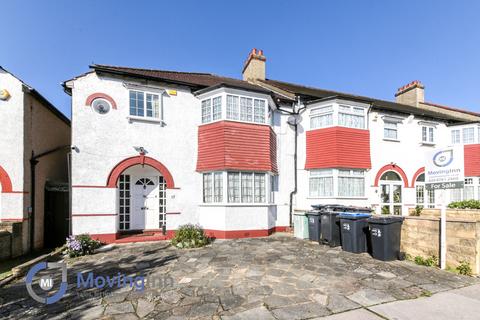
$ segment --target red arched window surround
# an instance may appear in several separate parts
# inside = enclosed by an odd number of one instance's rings
[[[378,172],[375,178],[375,180],[374,187],[378,187],[380,179],[383,174],[388,171],[393,171],[399,174],[404,182],[404,186],[408,188],[409,187],[408,180],[407,176],[402,168],[397,165],[391,164],[382,167]]]
[[[12,183],[10,178],[7,172],[0,166],[0,183],[2,187],[2,193],[11,193],[12,191]]]
[[[412,188],[415,187],[415,183],[417,179],[421,174],[425,172],[425,167],[421,167],[423,168],[419,168],[415,173],[413,177],[411,182],[411,186]]]
[[[166,185],[168,189],[174,189],[175,187],[173,178],[171,174],[167,168],[163,164],[156,160],[150,157],[143,155],[132,157],[123,160],[114,167],[111,172],[108,178],[106,186],[112,188],[116,188],[118,179],[123,172],[130,167],[138,164],[151,166],[152,167],[159,171],[166,181]]]
[[[107,100],[111,105],[113,109],[117,109],[117,107],[116,103],[113,99],[113,98],[106,94],[102,93],[93,93],[87,97],[85,104],[88,106],[90,106],[92,102],[96,99],[101,98]]]

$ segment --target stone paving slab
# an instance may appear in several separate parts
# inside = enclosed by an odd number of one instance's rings
[[[384,320],[384,318],[382,318],[367,310],[363,309],[355,309],[357,310],[352,310],[350,311],[332,315],[325,317],[314,319],[311,320]]]
[[[265,319],[312,319],[338,314],[333,319],[346,319],[348,315],[376,318],[362,308],[381,308],[405,299],[413,299],[439,292],[433,296],[447,294],[453,289],[479,282],[476,278],[465,277],[403,261],[385,262],[374,260],[367,254],[353,254],[316,243],[296,239],[286,234],[277,234],[267,238],[245,239],[218,241],[204,248],[188,250],[177,249],[164,242],[126,244],[89,256],[68,260],[68,279],[69,287],[66,295],[54,305],[43,305],[36,302],[27,295],[24,282],[20,280],[0,289],[0,318],[11,319],[138,319],[226,319],[230,320]],[[129,276],[149,275],[143,291],[135,286],[85,289],[76,287],[77,281],[76,274],[91,271],[97,276],[113,276],[119,273]],[[60,275],[54,275],[54,283],[60,282]]]

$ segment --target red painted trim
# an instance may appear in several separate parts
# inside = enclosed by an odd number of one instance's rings
[[[72,217],[87,217],[104,216],[117,216],[117,214],[110,214],[104,213],[106,214],[100,213],[98,214],[72,214]]]
[[[425,167],[422,167],[417,170],[413,176],[412,180],[411,181],[411,186],[412,188],[415,187],[415,183],[417,179],[421,174],[425,172]]]
[[[117,109],[117,105],[113,98],[110,96],[106,94],[102,93],[93,93],[87,97],[85,104],[88,106],[90,106],[92,102],[96,99],[101,98],[106,100],[111,104],[113,109]]]
[[[29,218],[4,218],[0,219],[1,222],[21,222],[29,220]]]
[[[288,227],[283,227],[279,226],[268,229],[250,230],[225,230],[227,231],[219,230],[214,230],[208,229],[204,230],[207,235],[211,238],[224,239],[250,238],[261,237],[266,237],[270,235],[275,232],[285,232]]]
[[[102,243],[111,244],[109,243],[114,243],[117,238],[118,238],[119,234],[117,233],[112,233],[110,234],[90,234],[90,237],[93,239],[101,241]]]
[[[156,160],[152,158],[145,156],[140,155],[132,157],[123,160],[114,167],[109,176],[107,182],[106,187],[116,188],[118,179],[122,172],[132,166],[139,164],[143,164],[148,165],[154,168],[160,172],[165,179],[167,188],[170,189],[175,188],[173,178],[170,172],[163,164]]]
[[[393,171],[397,173],[402,177],[404,184],[404,186],[408,188],[409,187],[408,180],[407,176],[402,168],[397,165],[395,165],[389,164],[382,167],[378,172],[375,178],[374,187],[378,187],[380,178],[381,178],[382,174],[388,171]]]
[[[12,192],[12,183],[10,178],[7,172],[0,166],[0,183],[2,187],[2,193],[8,193]]]
[[[3,193],[18,194],[27,194],[30,192],[26,191],[8,191],[10,192],[5,192]]]

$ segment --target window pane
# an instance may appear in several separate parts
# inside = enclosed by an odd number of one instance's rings
[[[322,197],[333,196],[333,177],[311,177],[310,180],[310,196],[313,197]]]
[[[452,130],[451,135],[452,140],[452,144],[456,144],[460,143],[460,130]]]
[[[242,202],[245,203],[249,203],[253,202],[253,173],[242,173],[241,176]]]
[[[363,197],[365,192],[364,191],[364,178],[343,177],[339,177],[338,180],[338,186],[339,196],[350,197]]]
[[[474,143],[474,128],[465,128],[462,130],[463,136],[463,143]]]
[[[222,202],[223,200],[223,173],[221,172],[217,172],[215,173],[214,174],[214,202]]]
[[[416,203],[419,204],[423,204],[424,202],[424,189],[425,191],[424,185],[417,185],[416,188]]]
[[[207,173],[203,174],[203,200],[205,203],[209,203],[212,202],[212,174],[210,173]]]
[[[239,118],[239,99],[237,96],[227,95],[227,119],[236,120],[240,119]]]
[[[144,116],[144,94],[143,92],[135,91],[130,91],[130,115],[137,116]]]
[[[261,173],[255,173],[254,177],[255,191],[255,202],[258,203],[263,203],[266,201],[265,192],[265,174]]]
[[[422,141],[426,142],[427,140],[427,127],[422,127]]]
[[[464,193],[463,200],[471,200],[475,198],[474,195],[474,187],[472,186],[465,186],[464,189]]]
[[[236,203],[240,202],[240,174],[237,172],[228,172],[227,176],[228,184],[228,202],[234,202],[232,203],[238,202]]]
[[[310,119],[310,125],[311,129],[313,129],[325,127],[333,125],[333,114],[323,114],[325,115],[312,116]]]
[[[153,117],[158,118],[159,116],[159,96],[157,95],[151,94],[147,94],[146,97],[146,116],[149,117]]]
[[[364,116],[348,114],[344,113],[339,113],[339,125],[342,126],[353,128],[359,128],[363,129],[365,127],[364,120]]]
[[[240,100],[240,120],[244,121],[248,121],[251,122],[252,120],[252,115],[253,111],[252,102],[253,100],[250,98],[241,97]]]
[[[202,101],[202,123],[206,123],[211,122],[211,100],[209,99]]]
[[[213,98],[213,120],[217,120],[221,119],[222,115],[222,110],[221,106],[222,100],[222,96]]]
[[[384,125],[384,138],[388,139],[392,139],[397,140],[398,136],[397,135],[397,123],[387,122],[385,122]]]
[[[265,101],[263,100],[254,99],[254,122],[261,123],[265,123]]]

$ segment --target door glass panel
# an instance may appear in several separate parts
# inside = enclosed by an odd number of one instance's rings
[[[381,193],[381,202],[384,203],[389,203],[390,201],[390,185],[382,185],[381,188],[382,188]]]
[[[381,214],[385,214],[386,215],[390,214],[390,207],[389,205],[385,205],[383,206],[382,206],[381,210]]]
[[[402,190],[401,185],[394,185],[393,188],[393,202],[396,203],[401,203],[402,201]]]

